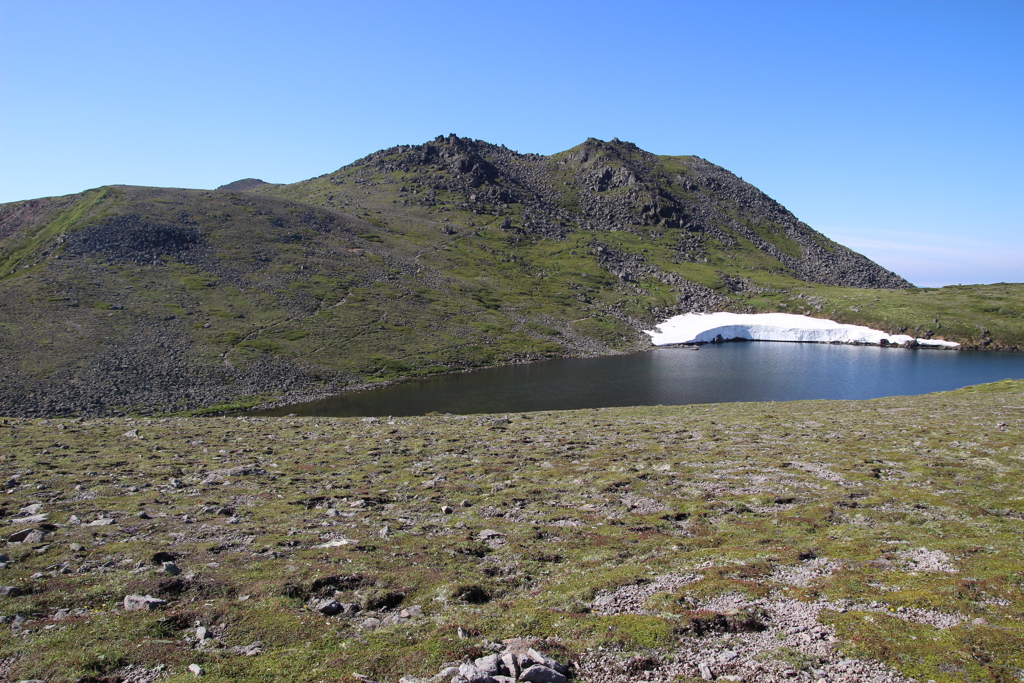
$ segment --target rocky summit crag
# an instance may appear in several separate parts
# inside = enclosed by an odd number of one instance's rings
[[[699,157],[654,156],[627,142],[590,140],[566,152],[544,157],[450,135],[425,144],[385,149],[330,174],[285,186],[247,178],[210,191],[111,185],[74,195],[0,204],[0,415],[25,416],[198,411],[310,398],[387,380],[561,356],[601,354],[642,348],[649,343],[640,330],[681,312],[789,310],[928,336],[934,334],[975,347],[1012,348],[1024,338],[1016,286],[980,291],[917,290],[898,276],[816,232],[750,184]]]

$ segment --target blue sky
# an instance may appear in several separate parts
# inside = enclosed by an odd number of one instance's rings
[[[567,149],[589,137],[626,139],[653,153],[700,155],[755,184],[816,229],[923,286],[1024,280],[1024,2],[867,1],[863,0],[590,3],[524,0],[517,2],[152,2],[0,0],[0,202],[64,194],[108,184],[211,188],[246,176],[287,183],[329,172],[383,147],[420,142],[451,132],[543,155]]]

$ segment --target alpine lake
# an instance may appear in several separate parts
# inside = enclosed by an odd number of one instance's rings
[[[434,413],[449,414],[505,413],[611,407],[806,400],[815,399],[854,400],[929,393],[1006,379],[1024,379],[1024,353],[914,349],[860,345],[777,342],[734,342],[693,347],[660,347],[637,353],[578,359],[563,359],[442,375],[364,391],[349,392],[318,401],[249,413],[268,416],[410,416]]]

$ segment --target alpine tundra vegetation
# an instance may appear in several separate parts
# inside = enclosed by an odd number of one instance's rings
[[[474,673],[505,660],[523,672],[534,665],[530,650],[580,683],[715,681],[942,682],[1019,681],[1024,673],[1024,593],[1021,480],[1024,472],[1024,381],[1006,381],[940,394],[870,400],[700,405],[471,416],[433,415],[395,419],[211,417],[0,419],[3,537],[0,600],[0,679],[62,682],[193,680],[197,671],[210,681],[421,681],[486,680]]]
[[[699,157],[652,155],[627,142],[591,140],[559,154],[541,156],[452,135],[423,144],[387,148],[327,175],[284,186],[243,179],[212,191],[121,186],[0,205],[0,414],[25,416],[184,413],[310,399],[379,382],[544,358],[615,353],[650,346],[644,331],[679,313],[716,311],[800,313],[914,337],[947,339],[969,348],[1019,348],[1024,338],[1024,285],[996,285],[921,289],[815,231],[744,180]]]
[[[647,329],[687,313],[787,313],[869,327],[890,339],[947,340],[968,348],[1019,350],[1024,342],[1024,284],[919,288],[813,230],[747,182],[701,158],[656,156],[625,142],[590,140],[566,152],[542,157],[452,135],[380,151],[330,174],[284,186],[247,178],[210,191],[118,186],[0,206],[0,680],[69,683],[183,681],[424,683],[786,681],[900,683],[1024,681],[1024,381],[1010,380],[938,394],[868,400],[637,407],[492,415],[340,418],[214,415],[263,403],[287,403],[418,376],[556,357],[609,354],[650,347]]]

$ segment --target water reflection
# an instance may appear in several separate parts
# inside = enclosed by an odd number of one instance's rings
[[[491,369],[430,378],[373,391],[353,392],[321,401],[258,413],[267,415],[378,416],[406,416],[434,412],[460,414],[514,412],[618,406],[813,399],[859,399],[927,393],[1009,378],[1024,379],[1024,354],[985,352],[895,349],[879,347],[789,343],[743,342],[701,347],[700,351],[678,348],[660,348],[636,354],[588,359],[569,359]]]

